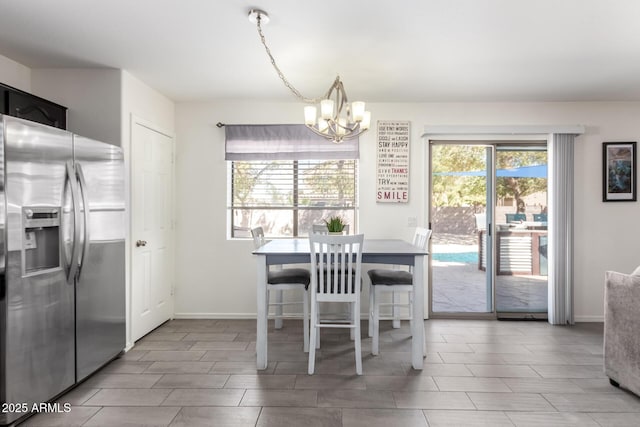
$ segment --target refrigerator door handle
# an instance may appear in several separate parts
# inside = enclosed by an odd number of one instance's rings
[[[80,247],[79,245],[80,235],[79,219],[80,215],[78,201],[78,195],[77,182],[75,178],[75,174],[73,170],[73,166],[71,161],[66,163],[66,179],[69,182],[71,191],[71,201],[73,213],[73,236],[71,256],[71,260],[66,260],[69,267],[68,266],[67,282],[72,284],[76,275],[78,268],[78,259]]]
[[[79,261],[78,270],[78,280],[82,272],[83,268],[82,268],[88,255],[90,243],[90,222],[88,201],[86,191],[87,191],[87,187],[82,168],[80,164],[76,164],[76,172],[80,186],[80,193],[82,198],[84,222],[84,235],[82,257]]]

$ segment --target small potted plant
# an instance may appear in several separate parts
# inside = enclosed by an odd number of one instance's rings
[[[328,220],[324,220],[328,230],[329,234],[342,234],[346,224],[340,216],[331,216]]]

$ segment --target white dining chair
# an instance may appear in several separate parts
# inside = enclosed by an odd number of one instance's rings
[[[269,269],[267,277],[267,294],[266,298],[267,304],[267,313],[269,313],[269,307],[275,307],[275,313],[267,316],[275,319],[275,328],[279,330],[282,326],[282,319],[287,318],[299,318],[299,316],[284,314],[284,306],[297,305],[302,304],[303,310],[303,349],[305,352],[309,351],[309,296],[310,274],[308,270],[303,268],[283,268],[279,265],[277,269]],[[255,249],[266,243],[263,227],[256,227],[251,230]],[[288,302],[284,302],[283,292],[291,290],[297,291],[302,290],[303,296],[302,301]],[[270,302],[270,295],[274,291],[276,295],[275,302]]]
[[[324,224],[312,224],[311,234],[329,234],[327,225],[323,223]],[[350,230],[349,224],[345,224],[343,230],[343,234],[348,235]],[[320,334],[317,334],[316,339],[316,349],[320,349]],[[350,313],[333,313],[336,315],[345,317],[350,316]],[[353,341],[354,338],[354,333],[352,329],[350,336]],[[326,311],[325,314],[329,314]]]
[[[348,328],[354,331],[354,338],[356,373],[362,375],[361,337],[360,328],[360,305],[362,250],[365,235],[336,235],[312,234],[309,236],[311,265],[311,315],[310,342],[315,342],[321,328]],[[344,321],[322,318],[319,308],[320,303],[331,302],[348,303],[350,316]],[[315,345],[310,345],[309,352],[308,374],[313,375],[315,368]]]
[[[379,352],[379,320],[386,320],[398,321],[399,320],[422,321],[422,319],[413,319],[413,280],[412,267],[408,270],[390,269],[373,269],[368,271],[371,284],[369,296],[370,309],[369,322],[369,336],[372,337],[372,354],[376,356]],[[413,245],[424,250],[427,246],[432,231],[421,227],[417,227],[414,234]],[[380,306],[389,306],[392,310],[390,316],[380,316]],[[398,301],[398,292],[407,292],[407,297],[408,303],[403,303]],[[392,300],[388,303],[381,302],[381,297],[383,293],[392,293]],[[408,316],[404,317],[400,317],[400,308],[404,308],[408,309]],[[423,353],[426,353],[426,344],[423,348]]]

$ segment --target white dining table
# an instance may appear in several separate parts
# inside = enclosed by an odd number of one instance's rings
[[[267,318],[268,314],[267,287],[267,276],[269,265],[294,264],[310,263],[310,248],[308,239],[298,238],[294,239],[279,239],[273,240],[254,250],[253,254],[257,256],[257,335],[256,339],[257,369],[262,370],[266,369],[268,364],[268,349]],[[424,289],[425,276],[424,261],[429,252],[405,241],[397,239],[365,239],[362,254],[362,263],[379,264],[404,265],[413,266],[413,281],[414,285],[413,312],[414,319],[424,319]],[[424,321],[415,321],[411,322],[412,344],[411,358],[413,368],[420,371],[423,367]]]

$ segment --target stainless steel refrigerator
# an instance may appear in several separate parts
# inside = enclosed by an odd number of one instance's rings
[[[123,154],[119,147],[87,139],[68,132],[0,114],[0,397],[4,410],[0,412],[0,424],[8,424],[25,414],[24,409],[48,401],[80,381],[119,354],[125,346],[125,218]]]

